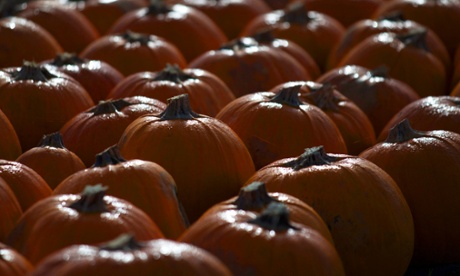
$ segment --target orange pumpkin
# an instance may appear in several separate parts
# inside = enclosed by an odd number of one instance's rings
[[[148,214],[160,229],[166,238],[175,239],[188,227],[188,221],[177,198],[175,181],[172,177],[164,168],[153,162],[141,160],[125,160],[120,154],[117,146],[112,146],[97,155],[95,164],[90,168],[75,173],[66,178],[54,189],[53,194],[78,194],[87,185],[94,185],[101,183],[108,188],[107,194],[127,200]]]
[[[173,177],[177,186],[179,200],[183,205],[190,222],[192,223],[205,211],[214,204],[236,195],[248,177],[253,174],[255,170],[250,154],[242,141],[229,127],[219,120],[205,115],[197,114],[191,109],[187,93],[171,98],[165,111],[160,114],[150,114],[142,116],[131,123],[125,130],[118,144],[122,155],[128,159],[140,159],[152,161],[165,168]]]
[[[85,169],[86,167],[79,157],[74,153],[66,149],[62,140],[62,135],[58,132],[54,132],[43,137],[38,146],[27,151],[20,155],[15,161],[28,167],[40,175],[52,190],[64,179],[68,176],[78,171]]]
[[[27,259],[12,248],[4,244],[0,243],[0,275],[17,276],[22,276],[32,272],[33,268],[34,269],[32,265]]]
[[[342,260],[347,275],[403,275],[410,263],[414,246],[414,228],[413,221],[409,207],[401,192],[395,182],[387,173],[371,162],[355,156],[336,154],[327,154],[323,147],[307,148],[304,153],[297,157],[282,159],[272,163],[259,170],[248,180],[246,185],[256,181],[264,182],[268,191],[285,193],[296,197],[313,207],[327,224],[331,233],[337,250]]]
[[[2,141],[0,144],[0,159],[13,160],[17,158],[22,152],[21,146],[17,135],[15,130],[7,116],[0,109],[0,137],[2,137]]]
[[[150,275],[183,275],[198,276],[202,275],[215,276],[231,276],[230,272],[224,264],[212,254],[196,246],[171,240],[159,239],[148,241],[137,241],[132,235],[124,234],[115,239],[95,246],[87,245],[75,245],[64,248],[50,255],[37,265],[31,276],[43,276],[63,274],[70,276],[85,275],[89,276],[108,275],[116,276],[135,275],[140,273]]]
[[[224,82],[217,76],[207,71],[196,68],[187,68],[182,70],[177,64],[173,65],[168,64],[161,71],[153,72],[139,72],[127,77],[116,86],[107,97],[114,99],[139,95],[159,100],[166,103],[168,98],[186,93],[188,94],[191,106],[197,113],[214,116],[227,104],[235,98],[232,92]]]
[[[114,197],[106,195],[104,187],[97,185],[88,187],[79,195],[58,195],[47,197],[36,204],[23,214],[9,235],[6,243],[14,248],[28,259],[34,266],[42,259],[55,251],[74,244],[95,244],[103,242],[128,232],[133,234],[137,239],[144,240],[163,238],[163,235],[154,222],[142,211],[127,201]]]
[[[0,178],[0,215],[2,219],[0,221],[0,241],[1,243],[5,242],[9,234],[23,213],[20,205],[14,193],[9,186],[4,180]]]

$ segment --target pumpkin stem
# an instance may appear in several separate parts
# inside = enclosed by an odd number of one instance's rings
[[[424,137],[424,132],[414,130],[411,126],[409,120],[406,118],[396,125],[390,129],[389,133],[386,140],[383,142],[388,143],[400,143],[408,141],[415,138]]]
[[[251,36],[253,38],[258,42],[261,43],[271,43],[276,39],[274,35],[272,30],[268,28],[265,29],[260,31]]]
[[[401,11],[396,11],[389,13],[377,19],[379,21],[385,21],[398,22],[402,22],[406,21],[406,19]]]
[[[285,22],[297,24],[302,25],[308,24],[312,19],[307,11],[305,2],[303,1],[296,1],[288,6],[281,18],[281,20]]]
[[[99,168],[104,167],[110,165],[115,165],[121,163],[126,162],[126,159],[123,158],[120,152],[118,145],[114,145],[106,149],[100,153],[96,155],[96,160],[92,167],[97,167]]]
[[[239,194],[237,198],[233,203],[239,210],[257,210],[261,209],[266,206],[271,202],[276,201],[271,197],[270,197],[266,189],[265,183],[256,181],[240,189]]]
[[[147,34],[139,33],[128,30],[127,31],[119,35],[120,36],[129,43],[140,43],[141,45],[145,45],[152,41],[152,36],[151,36]]]
[[[39,141],[38,147],[49,147],[65,149],[61,133],[59,132],[55,132],[47,135],[44,135],[40,142]]]
[[[324,83],[324,84],[318,87],[312,88],[310,93],[305,94],[305,96],[313,101],[314,105],[318,107],[323,110],[330,110],[337,111],[338,109],[338,104],[337,104],[340,100],[335,96],[334,91],[334,86],[330,83]]]
[[[426,41],[427,29],[423,28],[419,28],[419,29],[411,31],[407,33],[403,34],[397,34],[396,37],[399,40],[407,46],[412,46],[425,51],[430,51],[427,45]]]
[[[225,43],[218,49],[221,50],[231,50],[237,52],[235,51],[243,50],[250,47],[258,46],[257,42],[254,38],[250,37],[240,37],[242,38],[237,38],[228,42],[229,43]]]
[[[21,67],[19,71],[15,71],[11,74],[13,79],[16,81],[20,81],[31,80],[37,82],[45,82],[53,78],[57,78],[58,76],[54,74],[53,74],[45,67],[38,64],[34,62],[26,61],[25,60],[22,67]]]
[[[297,230],[297,228],[291,225],[289,215],[289,211],[285,204],[280,202],[271,202],[264,211],[253,220],[250,220],[249,223],[255,224],[268,230],[281,231],[285,231],[291,229]]]
[[[96,116],[104,114],[109,114],[118,112],[125,107],[126,107],[132,104],[131,103],[123,99],[116,99],[118,100],[101,101],[93,108],[88,111],[88,113],[92,113],[92,116]]]
[[[84,190],[81,194],[80,199],[67,206],[81,213],[99,213],[108,212],[107,206],[103,199],[106,193],[107,187],[102,186],[101,183],[93,186],[87,185]]]
[[[165,68],[157,74],[156,75],[154,79],[153,77],[153,81],[169,81],[177,83],[180,83],[190,79],[196,79],[195,77],[189,74],[184,73],[177,64],[171,65],[172,64],[167,64]]]
[[[168,104],[166,108],[160,115],[160,120],[172,120],[181,119],[185,120],[202,117],[199,114],[194,112],[191,108],[188,94],[182,94],[177,96],[172,97],[167,100]]]
[[[386,65],[382,65],[375,68],[369,72],[373,78],[374,77],[388,78],[389,73],[389,69]]]
[[[137,250],[143,248],[142,244],[136,240],[133,234],[122,234],[116,238],[106,243],[99,246],[100,251],[101,250],[114,251],[126,251]]]
[[[292,161],[288,162],[283,165],[286,167],[290,167],[296,171],[310,166],[325,165],[330,164],[338,159],[331,156],[326,153],[323,146],[319,146],[317,147],[307,148],[298,158]]]
[[[57,55],[53,61],[49,64],[56,66],[57,67],[61,67],[67,65],[79,65],[84,63],[86,61],[85,60],[79,57],[74,53],[72,53],[65,52]]]
[[[172,11],[171,6],[166,4],[164,0],[150,0],[150,5],[149,3],[147,14],[157,15],[161,14],[165,14],[171,11]]]
[[[282,104],[288,105],[294,107],[298,107],[303,104],[300,100],[299,95],[301,87],[301,85],[294,85],[296,86],[285,87],[279,90],[279,92],[275,94],[275,96],[269,101],[274,102],[276,102]]]

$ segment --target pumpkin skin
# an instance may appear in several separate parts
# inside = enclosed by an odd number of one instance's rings
[[[415,90],[405,83],[389,76],[388,71],[385,67],[380,67],[374,70],[371,70],[361,66],[353,65],[346,65],[326,72],[321,77],[317,79],[317,83],[329,83],[343,95],[354,102],[358,107],[362,109],[372,123],[376,137],[388,121],[405,106],[419,99],[420,97]]]
[[[43,61],[42,64],[53,66],[57,70],[69,75],[80,83],[90,95],[94,103],[98,103],[100,100],[104,100],[115,85],[121,81],[124,77],[119,71],[104,61],[79,58],[75,53],[60,53],[52,60]]]
[[[21,154],[16,160],[16,162],[23,164],[39,174],[52,190],[64,179],[68,176],[78,171],[86,169],[86,167],[79,157],[74,153],[65,148],[62,140],[62,136],[59,132],[55,132],[44,136],[37,147],[35,147]]]
[[[112,146],[97,155],[95,164],[90,168],[75,173],[66,178],[54,189],[53,194],[78,194],[87,185],[94,185],[101,183],[108,188],[107,194],[127,200],[145,212],[155,222],[166,238],[175,239],[188,227],[188,221],[177,198],[175,181],[172,177],[164,168],[153,162],[141,160],[125,160],[119,153],[118,146]]]
[[[8,236],[23,213],[20,205],[14,193],[6,182],[0,177],[0,213],[1,217],[0,226],[0,243],[5,242]]]
[[[0,108],[9,119],[16,131],[23,151],[26,151],[38,144],[42,136],[59,130],[64,124],[67,121],[80,112],[85,110],[94,105],[92,99],[83,87],[76,80],[65,74],[55,71],[50,71],[43,66],[36,64],[26,62],[20,67],[16,67],[4,68],[0,73]]]
[[[215,255],[231,270],[234,275],[282,275],[286,273],[290,275],[345,275],[342,263],[333,245],[318,232],[301,224],[290,221],[288,211],[284,204],[272,202],[262,213],[258,215],[252,212],[229,210],[212,215],[204,216],[188,228],[186,232],[180,237],[179,241],[189,243],[204,249]]]
[[[410,207],[414,219],[415,241],[414,254],[412,262],[417,265],[426,265],[444,263],[458,263],[460,259],[460,253],[458,249],[460,242],[458,235],[460,225],[458,217],[459,203],[456,196],[460,179],[460,134],[444,130],[426,131],[419,131],[412,129],[408,120],[403,120],[391,130],[386,140],[363,152],[360,156],[374,163],[391,175],[400,188]]]
[[[351,64],[365,67],[370,69],[374,69],[380,66],[386,66],[389,70],[388,74],[393,78],[397,79],[406,83],[412,87],[420,97],[443,95],[447,93],[447,70],[443,63],[432,53],[426,47],[426,29],[404,34],[398,34],[390,32],[385,32],[373,35],[365,39],[359,43],[338,63],[337,67],[342,67]]]
[[[37,62],[53,58],[57,54],[63,51],[63,49],[53,36],[44,28],[30,20],[14,16],[3,18],[0,19],[0,43],[2,46],[0,49],[0,68],[13,67],[22,65],[24,60],[34,60]]]
[[[155,35],[164,38],[174,44],[180,51],[188,62],[205,52],[220,47],[223,43],[227,42],[227,38],[220,28],[204,13],[195,8],[180,4],[169,4],[162,0],[150,1],[149,6],[129,12],[122,16],[114,23],[109,31],[111,34],[129,31]]]
[[[0,159],[15,160],[22,152],[21,146],[18,137],[14,128],[6,115],[0,109],[0,137],[2,137],[2,141],[0,144]]]
[[[132,122],[139,117],[146,114],[162,112],[166,106],[163,102],[142,96],[135,96],[99,102],[99,104],[76,115],[64,124],[60,130],[64,143],[68,149],[76,154],[82,160],[87,168],[94,164],[96,155],[111,146],[117,143],[126,127]]]
[[[114,99],[125,97],[138,96],[143,96],[155,99],[166,103],[168,98],[186,93],[188,94],[191,106],[197,113],[214,117],[225,105],[235,99],[235,97],[230,89],[219,77],[207,71],[197,68],[186,68],[182,70],[177,65],[168,65],[160,71],[154,72],[141,72],[133,74],[127,77],[114,88],[107,97]]]
[[[289,40],[295,42],[314,58],[321,71],[324,71],[330,51],[336,43],[338,43],[345,32],[345,27],[338,21],[332,17],[316,11],[307,11],[303,2],[297,2],[290,5],[285,10],[277,10],[258,16],[249,22],[241,32],[239,36],[250,36],[264,29],[271,29],[275,37]]]
[[[37,202],[51,195],[52,191],[51,189],[44,179],[35,171],[27,166],[15,161],[0,160],[0,176],[9,186],[14,193],[21,207],[24,212]]]
[[[460,128],[457,121],[460,119],[460,98],[451,96],[437,96],[435,97],[426,97],[413,102],[402,109],[390,120],[382,130],[378,137],[378,141],[384,141],[387,137],[391,129],[405,119],[409,121],[411,125],[414,129],[422,131],[439,130],[446,130],[458,133],[460,134]]]
[[[236,195],[246,180],[255,170],[250,154],[242,141],[229,127],[219,120],[208,116],[197,114],[191,110],[187,93],[169,99],[167,108],[160,114],[147,114],[137,119],[126,128],[118,144],[122,155],[127,159],[141,159],[155,162],[167,170],[173,177],[176,183],[178,191],[178,197],[184,208],[190,223],[194,222],[201,214],[214,204]]]
[[[221,48],[204,53],[189,63],[189,67],[194,68],[199,68],[210,72],[218,76],[232,91],[236,98],[244,95],[257,92],[266,91],[276,85],[287,81],[304,80],[310,80],[311,77],[301,64],[290,55],[281,50],[259,44],[255,39],[248,37],[241,37],[222,46]]]
[[[161,275],[165,274],[174,275],[193,275],[228,276],[232,275],[226,266],[218,259],[208,252],[198,247],[192,245],[171,240],[162,239],[140,242],[136,241],[132,236],[126,234],[106,243],[97,246],[83,245],[76,245],[67,247],[49,256],[37,265],[31,276],[56,276],[64,274],[69,276],[74,275],[86,275],[90,276],[105,275],[137,275],[141,270],[143,274],[154,275]]]
[[[216,119],[220,120],[229,126],[241,139],[249,150],[256,169],[257,170],[270,163],[282,158],[300,155],[306,147],[322,145],[330,151],[340,153],[347,153],[346,145],[339,130],[333,121],[319,108],[301,101],[298,97],[300,86],[295,86],[275,92],[261,92],[250,94],[240,97],[229,104],[216,115]]]
[[[371,162],[355,156],[336,154],[326,154],[322,147],[308,148],[300,157],[282,159],[272,163],[259,170],[248,180],[247,184],[257,181],[264,182],[268,191],[285,193],[296,197],[313,207],[327,224],[331,233],[337,250],[342,260],[347,275],[403,275],[411,260],[414,243],[414,226],[410,210],[401,192],[395,182],[387,173]]]
[[[310,81],[288,82],[277,86],[270,90],[276,93],[282,89],[296,86],[300,86],[299,97],[303,101],[318,107],[333,121],[338,128],[346,145],[348,154],[356,155],[365,149],[375,144],[376,140],[374,129],[371,122],[367,116],[357,105],[335,89],[334,90],[333,85],[327,83],[323,84]]]
[[[168,63],[177,64],[182,68],[186,66],[186,61],[181,51],[171,42],[159,36],[130,31],[113,34],[109,34],[96,40],[85,48],[80,55],[83,58],[95,60],[102,60],[114,67],[125,76],[144,71],[157,71],[163,69]]]
[[[15,250],[9,247],[4,244],[0,243],[0,275],[21,276],[26,275],[34,269],[30,262],[24,257]]]
[[[150,240],[164,237],[154,222],[142,211],[127,201],[114,197],[106,195],[103,187],[97,185],[84,190],[80,195],[57,195],[48,197],[38,202],[23,214],[8,237],[6,243],[14,248],[25,257],[34,265],[52,252],[74,244],[95,244],[103,242],[128,232],[132,233],[138,240]]]

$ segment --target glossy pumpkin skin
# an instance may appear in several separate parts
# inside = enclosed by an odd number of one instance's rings
[[[328,58],[328,69],[333,69],[348,52],[355,46],[368,37],[376,34],[385,32],[400,33],[405,33],[423,28],[427,30],[426,39],[426,43],[431,52],[442,61],[446,68],[451,68],[451,58],[447,49],[443,42],[434,31],[415,21],[403,18],[402,15],[396,14],[393,17],[391,14],[385,17],[373,19],[364,19],[357,22],[348,27],[340,42],[335,46]]]
[[[186,232],[180,237],[179,241],[189,243],[211,252],[227,265],[234,275],[281,275],[285,273],[289,275],[345,275],[342,263],[334,246],[317,231],[298,223],[290,221],[286,213],[281,214],[267,215],[268,206],[260,215],[251,212],[231,210],[227,210],[216,214],[203,217],[188,228]]]
[[[255,39],[248,37],[241,37],[222,46],[221,48],[204,53],[189,63],[189,67],[194,68],[199,68],[210,72],[218,76],[232,91],[236,97],[257,92],[266,91],[276,85],[287,81],[304,80],[310,80],[311,77],[301,64],[290,55],[281,50],[259,44]]]
[[[62,48],[53,36],[44,28],[30,20],[14,16],[13,16],[0,19],[0,42],[2,46],[0,50],[0,67],[2,68],[20,66],[22,65],[24,60],[34,60],[37,62],[53,58],[57,54],[62,52]]]
[[[21,207],[24,212],[37,202],[51,195],[52,191],[51,189],[44,179],[35,171],[27,166],[15,161],[0,160],[0,176],[9,186],[14,193]]]
[[[44,135],[57,131],[63,126],[66,121],[70,120],[73,116],[90,107],[94,104],[91,98],[84,88],[74,79],[62,73],[48,70],[42,66],[29,63],[25,63],[23,66],[6,68],[0,72],[0,108],[9,119],[15,129],[21,144],[22,151],[25,151],[37,145]]]
[[[114,238],[128,232],[133,234],[138,240],[148,240],[164,237],[154,222],[142,211],[127,201],[100,193],[88,195],[81,194],[77,195],[56,195],[45,198],[24,213],[9,235],[6,243],[14,248],[25,257],[34,265],[49,254],[65,247],[75,244],[97,244]]]
[[[334,154],[326,154],[319,148],[311,148],[306,150],[304,154],[296,158],[288,158],[279,160],[257,171],[247,182],[260,181],[265,183],[268,191],[286,193],[296,197],[313,207],[328,225],[338,252],[341,257],[347,275],[403,275],[411,260],[414,243],[414,226],[410,210],[401,192],[393,179],[376,165],[364,159],[354,156]]]
[[[158,226],[167,239],[176,239],[188,226],[188,221],[177,198],[176,185],[174,180],[170,174],[161,166],[153,162],[136,159],[134,160],[125,160],[118,152],[118,147],[112,147],[97,155],[96,163],[90,168],[75,173],[66,178],[54,189],[53,194],[78,194],[87,185],[94,185],[101,183],[108,188],[107,194],[120,198],[125,199],[144,211]]]
[[[321,71],[324,71],[328,57],[333,46],[338,43],[345,32],[344,26],[332,17],[316,11],[307,11],[303,4],[298,2],[289,6],[283,10],[276,10],[259,16],[250,21],[241,32],[239,36],[250,36],[264,29],[271,29],[275,37],[286,39],[295,42],[314,58]]]
[[[458,263],[460,259],[458,248],[460,243],[458,236],[460,225],[458,217],[459,203],[456,196],[460,179],[460,173],[459,169],[460,163],[460,134],[443,130],[437,130],[424,132],[412,129],[407,119],[394,127],[386,140],[363,152],[360,156],[374,163],[387,172],[396,181],[408,203],[414,219],[415,241],[413,263],[417,265],[425,265],[444,263]]]
[[[96,155],[111,146],[117,143],[126,127],[137,118],[143,115],[162,112],[166,106],[163,102],[142,96],[135,96],[114,100],[102,101],[97,105],[78,114],[64,124],[60,130],[65,146],[82,160],[87,168],[94,164]]]
[[[0,159],[15,160],[22,152],[21,146],[17,135],[15,130],[7,116],[0,109],[0,137],[2,137],[2,141],[0,144]]]
[[[390,120],[382,130],[377,139],[382,142],[386,139],[391,129],[405,119],[409,120],[410,124],[414,129],[423,131],[440,130],[446,130],[455,132],[460,134],[460,128],[458,121],[460,118],[460,98],[452,96],[438,96],[434,97],[426,97],[413,102],[405,107]]]
[[[190,106],[186,99],[188,94],[172,97],[164,113],[158,115],[152,114],[145,115],[132,122],[125,130],[118,144],[122,155],[127,159],[141,159],[155,162],[167,170],[173,177],[177,185],[179,202],[181,202],[191,224],[205,211],[214,204],[235,195],[249,176],[253,174],[255,170],[250,154],[238,136],[224,123],[212,117],[197,114],[190,110]]]
[[[104,100],[114,86],[120,82],[124,77],[117,69],[105,62],[100,60],[93,60],[80,58],[74,53],[60,53],[52,60],[43,61],[42,64],[53,66],[57,70],[69,75],[80,83],[90,95],[94,103],[98,103],[100,100]]]
[[[0,243],[0,275],[21,276],[26,275],[34,269],[30,262],[24,257],[15,250],[9,247],[4,244]]]
[[[40,175],[52,190],[64,179],[68,176],[78,171],[86,169],[86,167],[79,157],[74,153],[66,148],[63,143],[61,133],[56,132],[48,135],[45,135],[39,145],[21,154],[15,161],[28,167]]]
[[[328,83],[335,86],[338,91],[357,105],[367,115],[373,126],[376,137],[381,130],[390,119],[405,106],[421,98],[410,86],[403,82],[391,77],[383,70],[370,70],[361,66],[351,65],[347,65],[326,72],[321,77],[317,79],[317,83]]]
[[[309,81],[300,81],[298,82],[288,82],[277,86],[270,90],[276,93],[280,89],[297,86],[300,86],[299,96],[301,100],[318,107],[333,121],[338,128],[343,138],[347,148],[347,152],[351,155],[356,155],[376,142],[375,132],[371,122],[365,113],[352,101],[335,89],[329,84],[325,84]]]
[[[0,242],[3,243],[5,242],[8,236],[23,213],[20,205],[14,193],[6,182],[2,179],[0,179],[0,213],[1,217],[0,226]]]
[[[144,71],[157,71],[163,69],[168,63],[177,64],[182,68],[186,66],[186,61],[181,51],[171,42],[162,37],[154,35],[131,31],[122,32],[113,34],[108,34],[96,40],[85,48],[80,55],[82,58],[94,60],[101,60],[109,64],[120,72],[125,76]]]
[[[165,103],[171,97],[186,93],[189,95],[190,104],[195,112],[213,117],[226,105],[230,102],[235,99],[235,97],[229,87],[217,76],[207,71],[196,68],[186,68],[182,70],[176,65],[167,65],[161,71],[151,72],[141,72],[133,74],[127,77],[114,88],[107,97],[109,99],[116,99],[124,97],[139,96],[143,96],[159,100]]]
[[[414,89],[420,97],[443,95],[447,93],[447,70],[443,63],[432,53],[426,48],[426,31],[421,30],[413,33],[402,34],[398,34],[390,32],[379,33],[368,37],[359,43],[338,63],[337,67],[342,67],[351,64],[373,69],[383,65],[387,67],[390,76],[406,83]]]
[[[118,19],[112,26],[108,32],[112,34],[129,31],[155,35],[164,38],[174,44],[180,51],[188,62],[205,52],[220,47],[223,43],[227,42],[227,38],[220,28],[204,13],[195,8],[180,4],[169,4],[161,0],[157,1],[151,1],[150,6],[129,12]]]
[[[346,145],[339,130],[333,121],[318,107],[300,101],[297,94],[300,89],[288,88],[281,92],[276,93],[270,92],[261,92],[249,94],[238,98],[229,104],[217,114],[216,118],[228,125],[241,139],[249,150],[257,170],[270,163],[282,158],[300,155],[306,147],[310,147],[322,145],[330,151],[340,153],[347,153]]]
[[[82,275],[95,276],[103,274],[106,275],[135,275],[142,271],[142,274],[155,275],[161,275],[165,274],[176,275],[191,275],[230,276],[231,274],[227,267],[218,259],[207,251],[192,245],[171,240],[163,239],[158,239],[142,242],[136,242],[128,241],[128,244],[122,244],[118,247],[113,240],[98,246],[82,245],[76,245],[67,247],[49,256],[37,265],[31,276],[56,276],[64,274],[69,276],[74,275]]]

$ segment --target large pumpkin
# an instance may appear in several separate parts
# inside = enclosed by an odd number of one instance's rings
[[[152,114],[145,115],[132,122],[125,130],[119,142],[120,152],[126,159],[140,159],[152,161],[165,168],[173,177],[176,182],[179,198],[191,223],[195,221],[203,212],[216,203],[236,195],[246,180],[255,170],[250,154],[241,139],[224,123],[212,117],[198,114],[191,110],[187,93],[171,98],[165,111],[158,115]]]
[[[7,116],[0,109],[0,137],[2,137],[2,141],[0,144],[0,159],[13,160],[17,158],[22,152],[21,146],[17,135],[15,130]]]
[[[27,259],[12,248],[0,242],[0,275],[17,276],[21,276],[26,275],[34,269],[31,263]]]
[[[12,230],[23,213],[20,205],[14,193],[8,185],[3,179],[0,179],[0,214],[1,218],[0,223],[0,242],[3,243],[5,242],[9,234]]]
[[[413,221],[409,207],[401,192],[395,182],[387,173],[371,162],[355,156],[336,154],[327,154],[322,147],[308,148],[301,156],[278,160],[257,171],[247,182],[259,181],[264,182],[269,192],[281,192],[297,197],[314,208],[328,225],[338,252],[343,262],[347,275],[403,275],[410,263],[414,245],[414,228]]]

